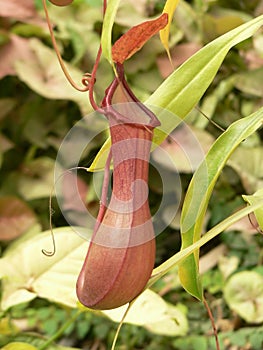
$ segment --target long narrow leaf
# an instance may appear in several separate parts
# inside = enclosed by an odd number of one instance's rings
[[[173,15],[177,6],[179,2],[179,0],[167,0],[164,7],[163,12],[168,14],[168,23],[166,27],[160,31],[160,38],[163,45],[165,49],[170,60],[171,62],[171,58],[169,48],[169,40],[170,26],[172,21]]]
[[[101,41],[102,51],[105,57],[110,63],[111,64],[113,64],[112,59],[112,30],[116,14],[119,6],[120,0],[108,0],[107,7],[104,18],[103,23],[103,25],[101,37]]]
[[[196,242],[184,249],[174,255],[159,266],[154,269],[151,277],[146,287],[147,288],[151,287],[155,283],[162,277],[171,269],[182,262],[197,250],[221,233],[229,227],[241,219],[245,217],[254,211],[258,210],[263,207],[263,198],[262,200],[257,202],[238,211],[221,222],[210,230]]]
[[[215,142],[209,151],[206,157],[195,173],[192,179],[187,192],[182,210],[181,227],[182,250],[200,239],[202,227],[206,211],[211,194],[217,180],[221,172],[227,161],[233,152],[241,142],[255,132],[263,124],[263,107],[248,117],[239,120],[231,125]],[[184,288],[191,294],[197,298],[202,300],[203,297],[202,288],[199,278],[198,267],[199,255],[197,251],[187,258],[179,267],[179,277]]]
[[[145,103],[149,106],[155,106],[164,110],[162,113],[158,113],[158,117],[161,123],[161,128],[156,128],[153,142],[156,145],[160,144],[167,136],[180,122],[180,120],[185,118],[198,102],[214,78],[221,64],[229,50],[235,45],[252,36],[263,24],[263,15],[262,15],[232,30],[216,39],[200,50],[175,71],[172,75],[167,78]],[[103,152],[99,152],[89,169],[91,171],[96,171],[104,169],[105,161],[107,153],[103,153],[110,148],[110,138],[104,143]],[[104,35],[104,50],[110,58],[109,45],[109,37],[106,41],[106,32]],[[105,24],[105,30],[113,27],[108,24]],[[165,109],[174,114],[174,118],[170,113],[168,117]],[[117,1],[113,1],[116,11]]]

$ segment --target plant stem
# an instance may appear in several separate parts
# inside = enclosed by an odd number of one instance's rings
[[[220,350],[220,347],[219,342],[217,329],[216,327],[214,318],[211,310],[208,303],[204,297],[203,302],[203,303],[206,309],[210,320],[212,325],[215,339],[216,347],[217,350]]]
[[[115,350],[116,343],[118,339],[119,334],[122,327],[125,319],[134,302],[137,298],[136,298],[130,302],[126,310],[125,311],[121,320],[116,331],[113,342],[111,348],[111,350]]]
[[[61,336],[62,336],[65,331],[79,316],[82,312],[82,311],[78,310],[67,322],[62,325],[60,329],[46,342],[41,346],[40,345],[39,350],[42,350],[47,349],[48,346]]]

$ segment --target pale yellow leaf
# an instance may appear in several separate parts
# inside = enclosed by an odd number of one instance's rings
[[[188,325],[186,317],[183,311],[178,307],[167,303],[157,294],[147,288],[135,301],[128,313],[124,321],[126,323],[134,324],[139,326],[143,326],[153,332],[158,334],[169,335],[185,335],[188,329]],[[127,304],[121,307],[113,310],[104,311],[102,312],[116,322],[120,322],[127,307]]]
[[[168,56],[171,62],[171,60],[169,48],[169,38],[170,28],[174,12],[179,2],[179,0],[167,0],[163,10],[163,13],[167,13],[168,15],[168,23],[165,28],[160,31],[160,37],[161,41],[167,52]]]

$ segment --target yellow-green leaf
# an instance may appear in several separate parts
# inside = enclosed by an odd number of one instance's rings
[[[3,350],[37,350],[37,348],[27,343],[17,342],[13,342],[11,343],[10,343],[6,345],[1,349]]]
[[[241,142],[255,132],[263,124],[263,107],[256,112],[245,118],[239,120],[234,123],[216,140],[203,161],[195,173],[191,181],[186,194],[182,210],[181,223],[181,227],[182,249],[189,247],[200,239],[202,226],[204,221],[206,210],[215,184],[221,172],[227,161],[233,152]],[[198,299],[202,300],[203,294],[199,273],[199,251],[196,252],[185,259],[179,266],[179,275],[182,285],[187,291]]]
[[[102,30],[101,41],[102,51],[107,60],[112,64],[113,64],[112,59],[112,30],[115,18],[120,1],[121,0],[108,0],[105,14],[103,22],[103,26]]]

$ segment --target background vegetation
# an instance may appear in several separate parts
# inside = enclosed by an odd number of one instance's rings
[[[52,275],[42,276],[31,286],[30,275],[32,266],[27,270],[28,264],[41,264],[41,249],[46,247],[50,239],[49,235],[40,233],[49,229],[48,201],[53,184],[53,171],[58,149],[67,132],[84,116],[92,111],[85,93],[75,92],[65,79],[57,62],[44,19],[41,1],[11,0],[0,3],[0,167],[0,227],[1,255],[9,257],[0,261],[0,276],[9,275],[14,285],[2,287],[2,308],[0,324],[0,346],[15,342],[24,342],[42,349],[66,349],[72,347],[82,349],[109,349],[117,326],[111,319],[119,319],[115,314],[95,314],[85,310],[77,311],[70,297],[65,296],[65,279],[53,284]],[[262,235],[256,230],[257,222],[252,218],[241,221],[201,249],[200,267],[206,297],[215,316],[222,349],[263,349],[263,302]],[[211,325],[203,304],[190,297],[180,286],[175,268],[152,287],[156,294],[146,296],[156,306],[148,320],[143,317],[150,311],[142,307],[135,308],[129,324],[125,324],[119,338],[118,349],[155,349],[196,350],[215,349]],[[234,47],[226,57],[216,77],[200,102],[199,108],[223,128],[262,107],[263,85],[263,33],[259,30],[253,37]],[[171,53],[175,68],[210,41],[239,25],[263,13],[263,2],[259,0],[227,1],[181,0],[171,27]],[[75,0],[73,5],[65,8],[49,7],[51,19],[55,26],[57,39],[64,59],[69,62],[69,70],[76,80],[81,82],[82,72],[91,71],[99,43],[102,25],[101,2],[97,0]],[[235,152],[219,178],[210,202],[204,232],[244,205],[241,195],[253,193],[262,187],[263,161],[262,130],[247,139]],[[157,35],[138,53],[125,64],[127,78],[135,94],[144,102],[171,72],[171,67]],[[165,2],[148,0],[132,1],[126,0],[121,2],[113,32],[114,41],[130,27],[160,13]],[[205,153],[221,132],[195,109],[186,119]],[[157,239],[157,266],[180,249],[178,214],[173,221]],[[99,203],[91,175],[84,174],[78,180],[81,193],[89,210],[96,214]],[[105,89],[113,79],[112,70],[107,61],[102,59],[95,88],[98,100],[103,97]],[[152,213],[159,207],[162,195],[160,178],[152,167],[150,171],[150,201]],[[106,133],[100,135],[90,143],[80,165],[89,166],[106,138]],[[180,174],[183,196],[195,169],[177,161],[176,166]],[[53,227],[68,226],[54,200]],[[195,157],[195,150],[184,136],[182,129],[173,133],[188,150],[190,157]],[[61,265],[61,275],[71,267],[69,240],[67,258],[63,263],[58,251],[57,263]],[[180,155],[175,142],[167,140],[163,146],[176,160]],[[170,176],[176,176],[156,151],[152,157]],[[68,190],[66,200],[67,209],[74,211],[74,195]],[[164,210],[161,220],[165,223],[167,217],[179,204],[175,202]],[[65,244],[64,232],[57,230],[57,246]],[[28,249],[27,238],[44,236]],[[169,190],[174,199],[177,195],[176,182]],[[54,336],[56,344],[47,345],[47,340]],[[160,310],[165,310],[165,322],[161,318]],[[91,127],[95,130],[100,127],[94,122]]]

